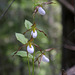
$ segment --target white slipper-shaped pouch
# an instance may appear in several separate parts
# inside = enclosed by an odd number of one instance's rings
[[[41,6],[40,8],[39,6],[38,11],[41,15],[45,15],[46,12],[45,11]]]
[[[44,62],[49,62],[49,59],[44,55],[42,55],[42,59],[40,59]]]
[[[33,53],[34,52],[34,48],[31,44],[31,48],[28,44],[27,49],[27,50],[29,53]]]
[[[37,36],[37,31],[35,29],[35,32],[31,31],[31,34],[33,38],[36,38]]]

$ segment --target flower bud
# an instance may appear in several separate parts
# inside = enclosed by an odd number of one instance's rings
[[[39,6],[38,11],[41,15],[45,15],[45,11],[41,6],[40,8]]]
[[[49,59],[44,55],[42,55],[42,61],[45,62],[49,62]]]
[[[33,38],[36,38],[37,37],[37,33],[36,29],[34,33],[32,30],[31,34]]]
[[[31,48],[28,44],[27,49],[27,50],[29,53],[33,53],[34,52],[34,48],[31,44]]]

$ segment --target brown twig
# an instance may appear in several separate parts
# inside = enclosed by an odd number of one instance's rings
[[[38,60],[41,55],[39,55],[34,62],[34,64],[37,60],[38,62]]]
[[[42,56],[43,55],[39,55],[34,62],[34,64],[37,60],[38,61],[38,68],[39,66],[40,68],[40,64],[42,60]],[[40,57],[41,57],[39,62],[38,58],[39,60],[39,56]]]
[[[28,42],[32,42],[34,40],[32,36],[31,36],[29,40],[28,41]]]
[[[37,12],[39,7],[39,6],[37,6],[34,10],[33,15],[34,17]]]
[[[74,7],[65,0],[58,0],[59,2],[67,8],[74,14],[75,14],[74,9]]]
[[[32,43],[33,45],[39,49],[42,54],[42,51],[40,47],[34,43]]]
[[[45,32],[37,28],[36,29],[41,32],[48,38],[47,34],[45,33],[43,33]]]
[[[23,49],[21,48],[27,45],[25,44],[20,47],[18,49],[12,56],[12,57],[21,49]]]
[[[42,54],[39,62],[38,65],[40,68],[40,64],[42,60]]]
[[[65,44],[64,47],[71,50],[75,51],[75,46]]]
[[[0,17],[0,21],[2,18],[6,13],[11,6],[15,0],[12,0],[12,1],[8,7],[3,13]]]
[[[51,48],[47,49],[44,51],[48,51],[46,52],[51,51],[56,48]]]
[[[29,29],[23,33],[23,35],[27,33],[27,32],[31,30],[32,29]]]

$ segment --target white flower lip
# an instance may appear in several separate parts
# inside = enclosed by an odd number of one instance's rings
[[[45,15],[45,11],[41,6],[40,8],[39,6],[38,11],[41,15]]]
[[[42,61],[45,62],[49,62],[49,59],[44,55],[42,55]]]
[[[30,48],[28,44],[27,49],[27,50],[29,53],[33,53],[34,51],[34,46],[33,48],[32,44]]]
[[[35,29],[35,32],[31,31],[31,34],[33,38],[36,38],[37,36],[37,31]]]

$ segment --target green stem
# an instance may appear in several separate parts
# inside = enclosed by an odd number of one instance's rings
[[[32,61],[33,63],[33,68],[32,75],[34,75],[34,61],[35,51],[34,53]]]
[[[28,59],[28,63],[29,75],[30,75],[30,69],[29,58]]]
[[[33,24],[35,21],[35,15],[33,15]],[[33,7],[34,10],[35,8],[35,0],[33,0],[34,9]]]
[[[33,60],[32,58],[33,66],[32,75],[34,75],[34,59],[35,55],[35,51],[34,49]],[[33,1],[34,5],[34,10],[35,8],[36,0]],[[33,16],[33,24],[35,21],[35,16]]]

